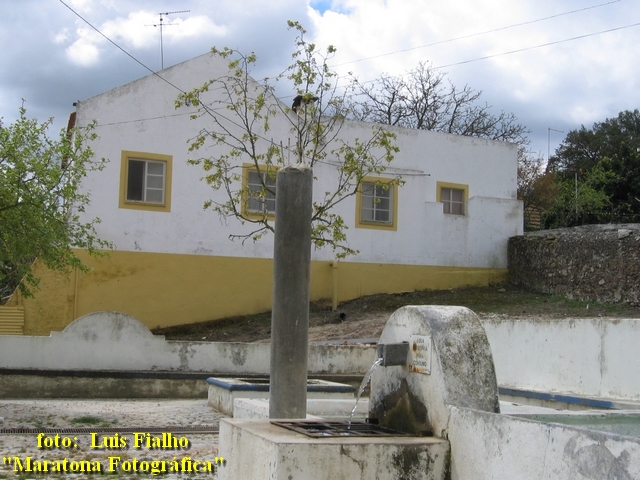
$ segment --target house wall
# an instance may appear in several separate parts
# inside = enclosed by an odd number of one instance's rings
[[[179,324],[270,309],[273,240],[271,234],[256,242],[231,241],[228,236],[251,233],[253,227],[233,219],[225,220],[202,207],[206,199],[224,199],[201,180],[203,169],[186,164],[190,156],[216,154],[214,146],[197,153],[188,152],[188,140],[213,124],[207,115],[192,121],[193,107],[173,108],[178,89],[188,90],[226,72],[226,61],[204,55],[160,72],[167,82],[154,74],[77,104],[77,124],[83,126],[96,119],[99,139],[92,144],[96,156],[110,159],[105,170],[89,174],[82,186],[91,196],[91,204],[83,215],[87,221],[98,216],[97,235],[114,243],[115,249],[106,259],[90,260],[95,272],[80,277],[73,287],[74,307],[64,315],[50,309],[47,320],[29,315],[42,307],[27,305],[41,297],[69,297],[67,285],[73,278],[57,284],[44,282],[35,300],[25,301],[25,333],[42,335],[65,326],[54,322],[72,320],[85,313],[108,308],[132,314],[151,327]],[[516,150],[515,145],[438,133],[393,128],[400,150],[385,177],[402,176],[406,183],[399,189],[397,228],[393,231],[356,227],[356,199],[352,196],[333,209],[345,219],[349,246],[360,252],[339,263],[339,292],[334,292],[331,263],[334,259],[332,249],[312,250],[312,298],[333,298],[341,301],[368,294],[485,284],[506,278],[508,238],[522,233],[522,205],[516,198]],[[154,211],[119,208],[122,151],[144,152],[172,156],[171,201],[169,211]],[[437,181],[469,185],[467,216],[444,215],[442,204],[437,201]],[[320,201],[325,191],[332,190],[337,178],[336,160],[329,157],[315,168],[314,200]],[[292,112],[288,118],[283,113],[272,119],[270,130],[262,135],[287,145],[291,139],[290,127],[297,117]],[[339,136],[345,141],[370,137],[372,124],[345,121]],[[209,95],[220,94],[214,88]]]
[[[86,273],[72,271],[68,276],[46,270],[40,263],[36,267],[36,273],[42,280],[35,298],[23,300],[25,320],[23,334],[28,335],[48,335],[53,331],[60,331],[77,318],[95,311],[117,311],[136,317],[149,328],[164,327],[240,315],[253,314],[270,310],[272,290],[272,259],[176,254],[113,251],[108,257],[92,258],[82,252],[77,252],[83,260],[94,271]],[[505,281],[506,270],[497,269],[440,267],[434,266],[380,264],[356,262],[344,262],[312,261],[311,272],[311,300],[332,299],[339,303],[365,295],[422,289],[446,289],[458,287],[461,283],[480,286]]]

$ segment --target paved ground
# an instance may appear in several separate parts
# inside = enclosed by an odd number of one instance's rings
[[[198,430],[216,431],[221,415],[208,406],[206,399],[191,400],[0,400],[0,461],[0,479],[87,478],[100,478],[82,473],[70,474],[70,468],[79,466],[78,460],[89,460],[94,468],[99,463],[103,473],[112,473],[108,478],[177,478],[184,479],[217,478],[213,473],[203,473],[187,475],[169,474],[154,477],[149,471],[153,460],[165,460],[167,471],[171,466],[170,461],[182,462],[182,458],[189,457],[193,460],[215,462],[218,449],[218,433],[197,433]],[[59,448],[38,448],[38,430],[45,428],[66,429],[80,429],[80,433],[62,430],[58,435]],[[172,432],[177,441],[189,447],[174,449],[162,444],[162,431]],[[149,437],[142,435],[138,436],[142,448],[135,449],[133,430],[144,432],[152,430]],[[41,447],[47,442],[56,443],[55,432],[40,439]],[[60,473],[52,471],[56,459],[60,468],[65,468],[65,457],[67,472]],[[44,468],[45,460],[49,460],[47,473],[35,473],[38,466]],[[19,434],[7,433],[10,429],[35,429]],[[130,448],[124,449],[114,448],[123,441]],[[70,448],[62,447],[63,442],[73,444]],[[26,471],[30,460],[32,472]],[[164,441],[172,441],[165,434]],[[115,474],[109,471],[111,465]]]

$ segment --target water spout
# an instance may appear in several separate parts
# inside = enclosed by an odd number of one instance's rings
[[[384,359],[379,357],[372,365],[364,377],[360,386],[357,393],[355,404],[351,412],[348,424],[348,429],[350,429],[353,417],[357,408],[360,398],[370,381],[373,373],[376,369],[379,366],[383,363]]]

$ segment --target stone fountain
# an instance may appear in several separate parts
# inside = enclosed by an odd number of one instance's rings
[[[303,419],[265,420],[223,419],[220,429],[220,455],[228,461],[219,473],[221,479],[254,478],[328,480],[361,478],[421,480],[445,480],[450,474],[450,445],[448,439],[448,412],[451,405],[493,413],[499,413],[498,392],[490,348],[482,326],[474,313],[464,307],[410,306],[396,311],[387,322],[378,346],[381,365],[372,375],[368,427],[356,422],[351,429],[347,422],[307,421]]]

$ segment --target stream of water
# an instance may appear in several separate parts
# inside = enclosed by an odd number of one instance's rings
[[[383,362],[383,358],[378,358],[372,365],[364,377],[357,393],[355,404],[351,412],[349,419],[348,426],[350,430],[353,417],[357,408],[359,401],[363,393],[370,381],[373,373],[379,365]]]

